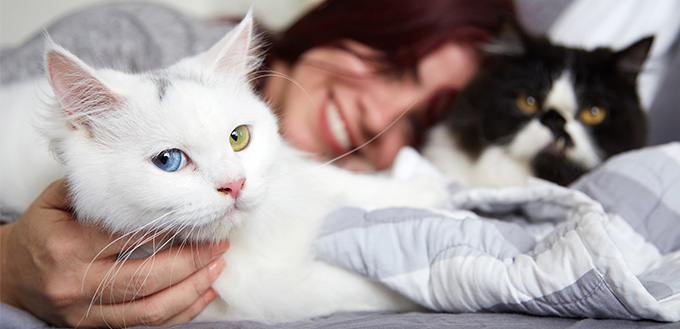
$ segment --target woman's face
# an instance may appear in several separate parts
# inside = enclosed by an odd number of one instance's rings
[[[347,153],[361,146],[357,151],[337,161],[338,165],[354,170],[380,170],[390,166],[402,146],[413,145],[426,128],[422,124],[432,117],[441,106],[434,106],[434,100],[445,91],[451,92],[460,91],[470,80],[479,68],[476,53],[469,45],[450,42],[441,46],[422,59],[413,71],[401,74],[385,73],[370,59],[380,55],[375,50],[349,40],[343,45],[346,49],[331,47],[314,48],[304,53],[296,64],[291,67],[276,61],[271,69],[292,78],[269,77],[264,92],[280,117],[283,136],[296,148],[319,155],[323,160],[330,160]]]

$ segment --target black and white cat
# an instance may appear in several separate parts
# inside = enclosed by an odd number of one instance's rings
[[[528,177],[532,176],[567,185],[612,155],[644,145],[647,132],[646,120],[636,92],[636,78],[650,48],[653,38],[645,38],[618,52],[602,48],[591,51],[567,48],[552,44],[546,38],[530,37],[516,24],[508,23],[497,39],[488,45],[485,50],[489,56],[490,66],[482,71],[447,109],[446,118],[430,132],[423,154],[448,176],[465,186],[499,187],[526,184]]]
[[[416,305],[382,286],[348,271],[314,260],[310,246],[325,214],[342,204],[405,205],[433,206],[446,196],[444,186],[418,179],[400,181],[356,174],[311,161],[283,141],[278,133],[277,120],[265,103],[252,91],[248,78],[255,63],[252,19],[248,15],[241,24],[205,53],[184,60],[166,69],[134,75],[107,69],[94,69],[57,45],[50,45],[45,57],[47,80],[3,88],[2,110],[2,202],[15,209],[24,210],[42,188],[65,172],[75,212],[79,220],[96,223],[127,238],[136,233],[172,234],[177,242],[230,240],[230,249],[224,256],[228,265],[213,286],[219,297],[198,317],[198,321],[247,319],[268,322],[282,322],[352,310],[412,310]],[[43,110],[37,123],[63,165],[49,158],[46,147],[29,127],[30,107],[36,105],[35,89],[54,94],[57,103]]]

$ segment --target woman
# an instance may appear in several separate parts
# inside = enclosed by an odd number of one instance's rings
[[[512,9],[509,1],[451,0],[414,1],[410,0],[328,0],[306,15],[281,35],[271,36],[267,64],[272,73],[260,80],[260,90],[280,116],[283,135],[296,147],[329,160],[361,147],[339,162],[352,169],[365,170],[385,169],[390,166],[399,148],[405,145],[416,145],[425,128],[436,118],[440,104],[461,89],[481,65],[475,45],[491,36],[500,26],[504,14]],[[188,321],[201,312],[216,295],[209,287],[226,265],[220,256],[228,247],[228,243],[167,250],[156,255],[153,267],[141,275],[138,270],[142,260],[128,262],[118,270],[117,279],[99,298],[93,299],[101,280],[110,269],[122,245],[111,244],[112,238],[94,228],[81,225],[72,219],[62,180],[51,185],[17,221],[2,226],[2,302],[27,311],[48,322],[59,325],[98,326],[168,325]],[[103,46],[90,53],[92,62],[139,71],[162,66],[201,48],[192,36],[205,39],[206,34],[222,35],[225,28],[194,21],[174,13],[171,26],[184,26],[200,35],[159,33],[159,14],[168,9],[147,5],[115,5],[106,13],[93,9],[59,22],[54,26],[75,25],[67,33],[75,45],[87,43],[88,37]],[[132,45],[149,51],[134,54],[135,47],[121,46],[130,34],[150,35],[155,31],[161,36],[152,43]],[[126,7],[135,23],[101,30],[110,21],[121,24],[111,13],[120,13]],[[17,61],[35,56],[28,45],[13,54]],[[3,53],[3,79],[9,57]],[[182,38],[191,48],[171,43]],[[170,41],[169,53],[164,51],[163,44]],[[53,31],[49,30],[57,42],[64,44]],[[130,288],[137,298],[130,300]],[[295,82],[277,77],[290,76]],[[101,36],[114,32],[114,37]],[[14,62],[14,67],[25,67]]]
[[[390,166],[400,148],[405,145],[416,145],[444,102],[462,88],[475,73],[480,64],[476,44],[487,39],[499,25],[501,14],[510,11],[506,2],[470,1],[431,0],[427,1],[328,1],[301,19],[275,40],[270,53],[271,68],[292,77],[300,86],[295,86],[288,80],[271,78],[266,80],[263,93],[273,100],[274,108],[281,113],[284,136],[299,148],[332,159],[367,143],[342,164],[354,169],[384,169]]]

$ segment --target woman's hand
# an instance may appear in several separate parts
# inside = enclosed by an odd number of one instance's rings
[[[127,239],[113,242],[114,238],[97,228],[77,222],[69,211],[65,181],[57,181],[49,186],[17,221],[1,227],[1,301],[29,312],[49,323],[62,326],[94,327],[101,326],[119,327],[143,325],[168,325],[187,322],[200,313],[217,294],[209,287],[226,265],[220,256],[228,249],[228,244],[173,247],[146,259],[136,259],[116,263],[116,256],[125,246]]]

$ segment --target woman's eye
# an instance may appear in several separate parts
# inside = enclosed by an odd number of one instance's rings
[[[174,172],[185,167],[187,163],[187,157],[181,150],[177,149],[167,149],[159,153],[151,158],[152,162],[159,168],[167,172]]]
[[[414,66],[406,69],[399,69],[389,70],[386,74],[387,77],[398,81],[406,81],[406,80],[414,82],[416,85],[421,83],[418,67]]]
[[[607,115],[606,109],[594,106],[588,109],[582,109],[579,114],[579,118],[583,123],[587,125],[594,126],[599,124],[603,122]]]
[[[242,125],[237,127],[231,132],[230,137],[230,144],[233,150],[237,152],[242,150],[249,144],[250,138],[250,134],[248,129],[246,125]]]
[[[520,93],[516,99],[516,106],[524,113],[528,115],[533,115],[538,109],[538,103],[535,97],[528,95],[524,93]]]

